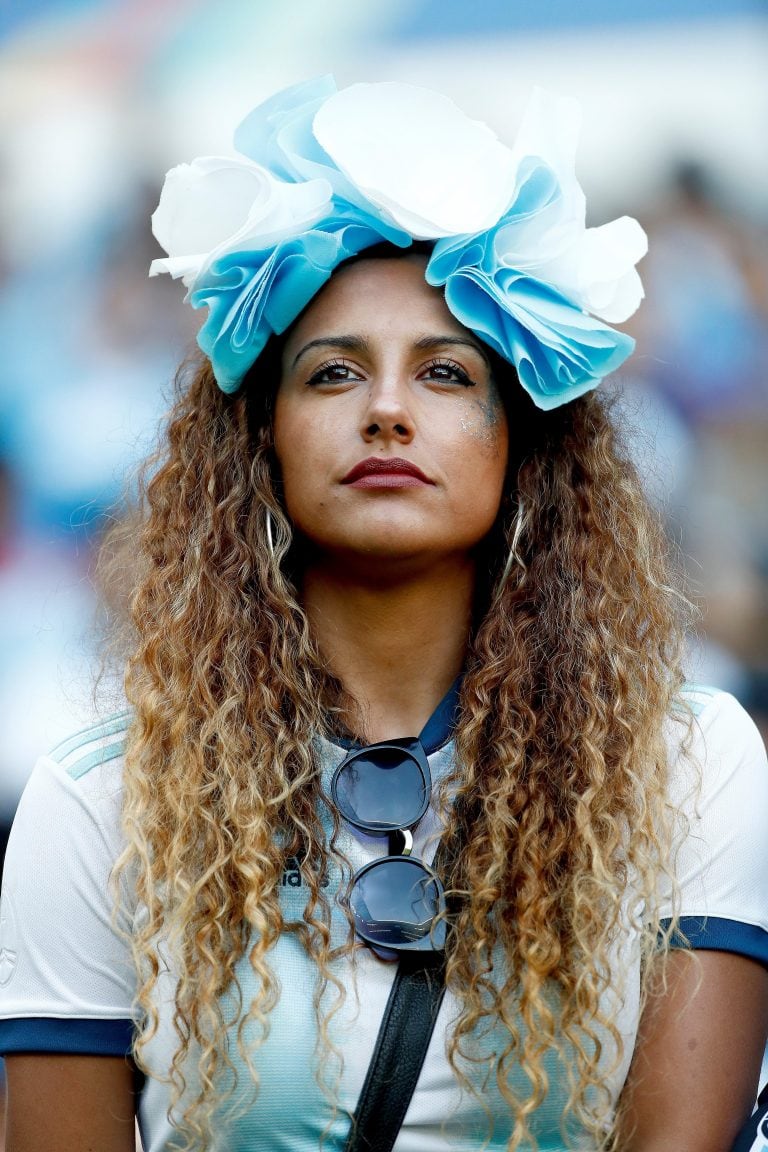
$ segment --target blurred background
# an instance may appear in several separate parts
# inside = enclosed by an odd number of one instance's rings
[[[702,628],[690,647],[690,678],[734,690],[766,731],[768,672],[768,336],[768,9],[764,0],[518,0],[325,0],[5,0],[0,0],[0,822],[6,827],[35,756],[87,721],[98,630],[91,568],[101,533],[119,513],[132,470],[151,447],[171,392],[173,370],[192,340],[199,316],[183,305],[181,284],[146,277],[156,247],[148,226],[166,168],[202,153],[230,153],[232,130],[248,109],[279,87],[331,70],[341,86],[359,80],[398,79],[440,89],[511,142],[527,95],[534,84],[580,99],[585,111],[579,170],[594,225],[626,212],[638,216],[650,235],[650,254],[639,267],[649,296],[632,325],[639,349],[620,375],[621,407],[651,498],[660,505],[685,559],[691,592],[703,607]]]

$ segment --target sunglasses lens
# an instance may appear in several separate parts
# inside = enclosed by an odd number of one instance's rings
[[[445,923],[441,920],[432,931],[433,921],[443,907],[443,899],[438,882],[419,861],[404,857],[386,859],[365,869],[356,877],[350,897],[350,904],[358,934],[368,942],[388,949],[414,951],[433,951],[443,949],[445,942]]]
[[[355,755],[338,770],[334,785],[335,793],[334,798],[344,817],[352,822],[386,830],[408,827],[422,816],[428,802],[428,782],[417,760],[403,749],[389,747],[381,747],[370,752],[366,750]]]

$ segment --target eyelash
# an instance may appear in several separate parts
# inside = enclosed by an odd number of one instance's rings
[[[424,370],[426,373],[433,372],[437,369],[446,369],[454,374],[457,378],[458,383],[465,387],[474,387],[475,383],[464,369],[457,363],[449,359],[442,358],[434,360],[427,364]]]
[[[352,365],[341,359],[335,359],[326,362],[318,367],[308,380],[307,384],[311,386],[317,384],[345,382],[348,377],[325,380],[320,378],[333,370],[342,369],[352,373],[355,371]]]
[[[452,373],[463,387],[475,387],[475,382],[459,364],[449,359],[437,358],[428,363],[423,370],[422,375],[436,374],[436,370],[446,370]],[[308,386],[320,385],[326,383],[345,382],[349,377],[338,377],[324,380],[321,378],[335,370],[344,370],[351,373],[356,371],[351,364],[342,359],[335,359],[320,365],[307,381]],[[441,382],[446,382],[445,377],[439,377],[433,376]]]

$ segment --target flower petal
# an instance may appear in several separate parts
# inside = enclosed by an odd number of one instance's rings
[[[515,190],[515,166],[512,153],[485,124],[469,119],[446,96],[402,83],[355,84],[327,98],[314,117],[314,136],[348,179],[376,206],[386,211],[396,223],[417,238],[427,239],[485,230],[499,219]],[[453,155],[461,156],[461,164],[453,164]]]
[[[182,256],[209,251],[241,227],[247,218],[253,204],[269,195],[267,189],[273,178],[263,169],[247,161],[222,157],[207,156],[198,158],[190,164],[182,164],[170,170],[166,177],[158,206],[152,217],[152,230],[159,243],[172,256]]]
[[[240,229],[211,252],[211,259],[216,259],[225,252],[242,250],[249,247],[263,249],[287,237],[296,235],[329,213],[331,209],[332,189],[325,180],[312,180],[299,184],[293,184],[273,181],[269,200],[266,196],[253,204],[246,220]]]
[[[634,348],[634,341],[583,312],[550,286],[512,268],[496,268],[489,271],[476,258],[482,246],[474,244],[469,261],[463,263],[460,252],[437,252],[426,269],[429,283],[444,283],[446,304],[458,320],[479,335],[501,355],[515,364],[520,381],[537,406],[547,410],[569,401],[597,386],[606,375],[618,368]]]
[[[300,161],[308,157],[304,151],[293,146],[290,141],[303,138],[308,145],[307,151],[320,153],[311,131],[313,117],[323,102],[337,91],[333,76],[327,75],[287,87],[253,109],[237,128],[234,135],[234,145],[239,152],[270,169],[275,175],[290,181],[307,178]]]
[[[207,258],[207,253],[198,253],[191,256],[159,258],[153,260],[150,265],[149,276],[153,277],[163,273],[168,273],[175,279],[181,278],[186,285],[190,285],[199,273]]]
[[[237,251],[251,246],[260,249],[303,230],[329,211],[332,193],[329,183],[322,180],[310,180],[296,185],[278,180],[266,169],[248,160],[213,157],[202,157],[192,163],[172,169],[165,181],[159,205],[152,219],[155,236],[169,254],[169,258],[154,261],[149,271],[152,275],[165,271],[191,285],[205,266],[229,251]]]
[[[512,149],[516,164],[521,164],[524,158],[536,157],[550,168],[557,178],[566,216],[583,225],[585,217],[585,200],[575,174],[575,158],[581,126],[581,111],[578,102],[571,98],[559,97],[536,86],[532,92],[525,109]]]
[[[325,101],[338,91],[332,76],[325,76],[288,87],[254,109],[237,128],[234,137],[235,147],[245,155],[267,168],[286,181],[295,182],[322,178],[329,182],[336,198],[365,209],[371,209],[362,193],[350,182],[324,150],[313,133],[313,122],[315,115]]]
[[[551,268],[549,277],[553,283],[563,286],[570,284],[576,297],[587,310],[610,322],[622,322],[635,312],[643,296],[642,286],[634,265],[647,253],[647,236],[637,221],[625,216],[597,228],[587,229],[566,256],[560,268]]]

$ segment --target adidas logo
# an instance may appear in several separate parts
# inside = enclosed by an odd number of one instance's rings
[[[299,888],[306,886],[302,875],[300,859],[297,856],[287,857],[281,881],[282,887]],[[327,875],[320,880],[320,886],[323,888],[328,887],[329,881]]]

